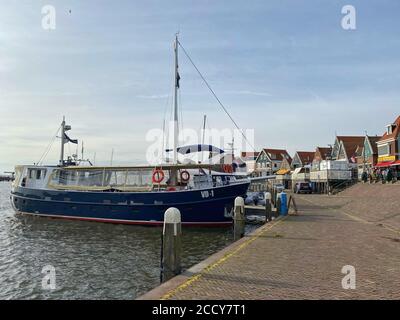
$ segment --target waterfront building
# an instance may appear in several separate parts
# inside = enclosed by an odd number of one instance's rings
[[[284,159],[291,163],[292,159],[287,151],[283,149],[277,149],[263,148],[256,158],[256,162],[255,175],[258,176],[267,176],[275,173],[279,170]]]
[[[332,147],[316,147],[316,149],[314,153],[314,157],[312,161],[312,171],[317,171],[320,169],[320,165],[321,161],[328,160],[331,158]]]
[[[393,123],[386,126],[386,131],[381,138],[377,141],[378,157],[376,167],[381,168],[392,168],[395,172],[397,177],[399,177],[400,173],[400,117],[399,115]]]
[[[363,146],[365,137],[361,136],[336,136],[334,143],[332,148],[317,148],[311,166],[310,179],[314,192],[329,193],[335,190],[339,190],[352,183],[358,176],[357,167],[357,151]]]
[[[291,167],[291,163],[290,158],[284,158],[281,163],[280,169],[276,172],[276,183],[281,184],[286,188],[284,189],[290,189],[292,188]]]
[[[331,156],[332,160],[340,161],[344,161],[348,164],[348,168],[352,171],[352,179],[358,179],[357,158],[357,150],[363,147],[365,138],[364,136],[336,136],[336,138],[333,147]]]
[[[378,157],[378,153],[377,142],[383,137],[379,136],[370,136],[366,135],[365,137],[363,146],[358,148],[356,152],[358,171],[358,177],[360,180],[363,172],[370,173],[373,167],[377,164]]]
[[[304,167],[304,166],[309,165],[312,163],[314,158],[315,152],[305,151],[297,151],[295,154],[291,165],[293,169]]]

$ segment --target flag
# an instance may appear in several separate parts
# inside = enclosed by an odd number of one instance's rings
[[[177,71],[176,86],[178,88],[180,88],[179,82],[180,80],[180,76],[178,71]]]
[[[69,136],[65,133],[64,132],[64,137],[66,141],[65,143],[70,142],[74,144],[78,144],[78,140],[77,139],[73,139],[69,138]]]

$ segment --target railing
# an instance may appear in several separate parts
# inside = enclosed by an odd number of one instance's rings
[[[350,179],[352,180],[348,180],[344,181],[331,185],[331,194],[336,194],[353,185],[357,183],[359,181],[356,179]]]

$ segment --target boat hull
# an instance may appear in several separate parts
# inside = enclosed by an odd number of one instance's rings
[[[18,212],[40,216],[59,218],[127,224],[152,225],[163,225],[164,212],[171,207],[178,208],[181,213],[182,223],[186,225],[209,226],[231,225],[234,199],[238,196],[244,197],[250,183],[239,183],[226,186],[207,189],[164,192],[98,192],[55,190],[45,190],[16,187],[11,194],[11,199],[14,209]]]

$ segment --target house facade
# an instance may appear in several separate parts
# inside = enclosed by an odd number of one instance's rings
[[[363,136],[337,136],[334,143],[331,156],[332,160],[339,160],[346,161],[351,164],[356,164],[356,150],[363,146],[365,137]]]
[[[352,179],[357,179],[358,177],[357,156],[360,149],[363,148],[365,137],[363,136],[336,136],[336,138],[333,147],[331,156],[332,160],[340,161],[344,161],[348,163],[348,167],[352,170]]]
[[[321,161],[329,160],[331,157],[332,149],[329,147],[316,147],[316,149],[314,153],[314,157],[312,163],[312,171],[316,171],[320,169],[320,165]]]
[[[294,156],[291,165],[293,169],[299,168],[303,167],[307,165],[311,165],[313,161],[315,153],[316,152],[302,151],[297,151]]]
[[[265,176],[269,175],[274,174],[280,169],[283,161],[285,158],[290,164],[292,160],[290,156],[286,150],[280,149],[272,149],[264,148],[259,154],[256,159],[256,163],[255,174],[257,176]]]
[[[395,171],[397,176],[399,176],[400,166],[400,116],[398,116],[394,123],[387,125],[385,134],[377,141],[378,160],[377,161],[376,167],[381,168],[390,168]]]
[[[357,155],[358,176],[361,180],[362,173],[365,172],[370,173],[372,169],[376,166],[378,159],[378,153],[377,142],[383,137],[379,136],[370,136],[366,135],[365,137],[363,146],[356,151]]]

